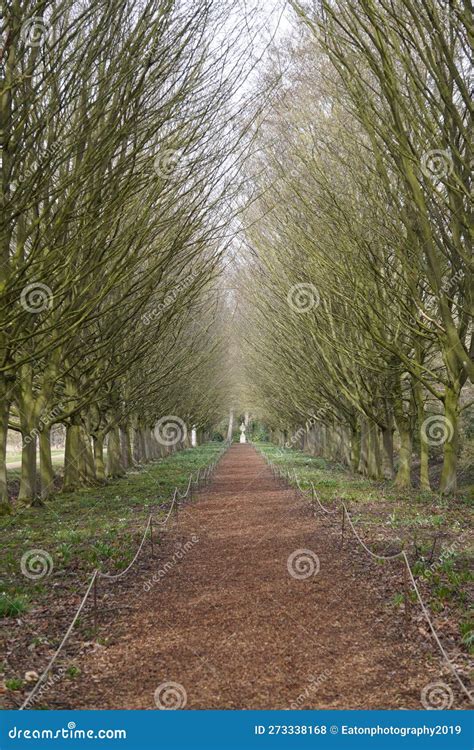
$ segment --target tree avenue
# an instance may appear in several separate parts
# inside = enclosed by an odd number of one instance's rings
[[[316,5],[292,0],[300,37],[278,48],[266,79],[277,76],[281,82],[272,101],[272,110],[257,134],[259,146],[250,165],[259,196],[250,202],[243,232],[249,261],[240,281],[248,312],[241,326],[247,349],[248,377],[254,402],[271,426],[276,439],[342,461],[372,478],[393,477],[400,487],[410,486],[413,450],[418,450],[420,487],[429,491],[428,461],[431,450],[443,450],[440,490],[447,495],[456,491],[461,427],[472,413],[473,335],[472,182],[472,103],[468,94],[472,84],[468,38],[473,29],[469,5],[461,2],[325,0]],[[399,461],[394,461],[394,434]]]
[[[193,428],[201,441],[217,429],[229,439],[248,410],[267,427],[273,440],[339,461],[371,478],[393,480],[402,488],[410,486],[415,468],[421,489],[435,489],[428,469],[434,453],[442,456],[441,493],[456,493],[459,458],[472,417],[473,389],[472,129],[471,74],[468,40],[473,24],[468,4],[458,0],[329,0],[288,2],[288,29],[268,43],[264,73],[259,8],[218,0],[118,0],[111,3],[7,0],[3,8],[0,60],[1,208],[0,510],[12,509],[7,476],[7,440],[12,431],[21,436],[19,503],[41,505],[59,488],[51,448],[59,424],[65,435],[62,489],[70,490],[122,476],[130,468],[188,444]]]
[[[153,431],[158,418],[177,415],[183,445],[188,430],[208,431],[219,414],[226,387],[216,377],[221,343],[213,328],[220,297],[215,284],[228,240],[223,229],[224,176],[230,156],[238,151],[238,136],[232,130],[231,94],[238,78],[227,61],[237,36],[233,32],[219,46],[212,42],[227,16],[226,4],[203,0],[192,3],[157,0],[150,2],[80,3],[66,2],[6,2],[2,22],[1,95],[1,222],[2,283],[0,289],[2,315],[1,348],[0,491],[2,508],[8,510],[6,444],[8,428],[22,434],[20,502],[40,502],[54,491],[50,433],[55,423],[66,426],[64,490],[122,474],[131,464],[152,458],[167,450],[167,439],[159,440]],[[40,470],[37,476],[38,443]]]

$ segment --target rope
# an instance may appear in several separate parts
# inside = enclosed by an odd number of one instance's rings
[[[103,573],[97,569],[94,570],[85,593],[73,618],[60,644],[34,687],[21,706],[19,710],[25,709],[33,699],[38,692],[42,684],[47,676],[69,637],[80,614],[95,583],[98,578],[104,578],[108,580],[116,580],[122,577],[131,569],[138,557],[143,547],[144,542],[154,514],[150,512],[141,542],[133,559],[126,569],[118,574],[114,575]],[[162,525],[166,524],[170,516],[178,496],[179,491],[176,486],[174,493],[172,503],[164,522],[158,522]],[[185,494],[182,498],[187,497],[191,484],[193,475],[191,474],[189,480],[187,489]],[[200,470],[198,470],[197,479],[197,484],[199,481],[199,474]],[[217,460],[212,465],[214,469],[217,464]],[[220,457],[225,451],[221,451]]]
[[[295,473],[295,478],[298,490],[299,490],[302,495],[304,495],[312,491],[310,490],[312,489],[304,489],[302,488],[298,479]]]
[[[183,494],[180,493],[178,488],[176,488],[180,499],[184,499],[188,496],[191,485],[193,479],[193,475],[191,474],[189,478],[188,485],[185,493]]]
[[[474,698],[461,679],[457,671],[446,652],[438,636],[418,588],[416,581],[414,577],[407,557],[404,551],[402,553],[411,580],[424,615],[430,627],[432,633],[441,653],[449,666],[451,671],[455,677],[463,691],[472,703],[474,702]]]
[[[152,519],[152,513],[150,513],[141,542],[134,557],[126,569],[115,575],[104,573],[98,570],[98,577],[103,578],[110,580],[116,580],[120,578],[127,573],[134,564],[138,557],[140,553],[146,538],[147,533]]]
[[[86,591],[76,612],[59,646],[33,689],[21,706],[19,710],[23,710],[31,701],[38,691],[40,686],[49,672],[66,642],[84,606],[88,596],[93,586],[99,571],[96,569],[93,573]]]
[[[158,521],[157,523],[162,526],[165,526],[168,521],[171,514],[173,510],[173,508],[177,499],[177,489],[176,487],[173,496],[171,505],[165,519],[162,521]]]
[[[355,528],[351,518],[343,501],[342,504],[343,510],[351,528],[355,536],[361,545],[369,555],[376,559],[386,561],[391,560],[405,556],[405,554],[403,550],[393,555],[385,556],[379,555],[371,551],[365,544],[360,537]]]
[[[399,558],[403,560],[416,593],[420,605],[425,618],[428,623],[436,643],[443,657],[462,690],[471,702],[474,703],[473,695],[468,690],[450,659],[443,646],[433,624],[428,610],[421,596],[407,556],[404,549],[394,555],[386,556],[378,555],[370,550],[360,537],[355,528],[345,503],[341,501],[343,512],[348,521],[354,535],[359,543],[368,554],[375,559],[383,561],[390,561]],[[334,514],[338,510],[329,510],[324,507],[320,501],[312,483],[311,484],[313,495],[316,499],[322,510],[327,514]],[[295,470],[295,478],[299,489],[304,493],[299,484]]]
[[[315,489],[313,483],[311,483],[312,493],[312,497],[316,499],[316,501],[324,512],[329,515],[332,515],[338,512],[338,508],[332,510],[328,509],[323,506]]]

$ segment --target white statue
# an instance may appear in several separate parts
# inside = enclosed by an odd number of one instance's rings
[[[245,436],[246,427],[244,423],[243,422],[240,426],[240,433],[241,431],[240,439],[240,443],[246,443],[246,434]]]

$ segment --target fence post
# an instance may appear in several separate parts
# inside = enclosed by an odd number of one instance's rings
[[[154,549],[153,530],[153,520],[151,516],[150,519],[150,532],[151,552],[151,556],[154,557]]]
[[[93,618],[94,628],[93,626],[94,636],[98,635],[97,634],[98,628],[98,619],[97,596],[98,573],[97,573],[94,580],[93,593]]]
[[[403,574],[404,596],[405,625],[407,630],[409,625],[410,619],[410,612],[409,589],[409,583],[407,566],[405,561],[402,557],[403,565]]]

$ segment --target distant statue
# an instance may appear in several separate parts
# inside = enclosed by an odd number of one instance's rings
[[[246,434],[245,436],[246,427],[244,423],[243,422],[240,426],[240,433],[241,431],[240,439],[240,443],[246,443]]]

